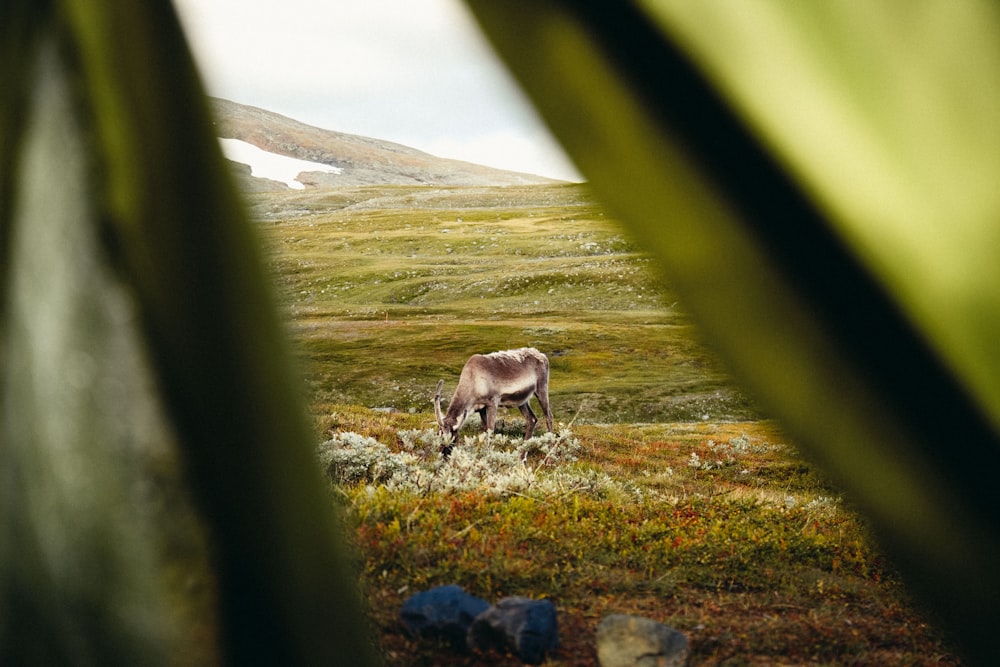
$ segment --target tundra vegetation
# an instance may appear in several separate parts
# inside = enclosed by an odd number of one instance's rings
[[[511,656],[468,657],[403,635],[395,616],[405,597],[436,585],[456,583],[486,601],[512,595],[551,598],[559,610],[561,646],[547,665],[595,665],[594,630],[609,613],[636,613],[670,625],[689,635],[693,664],[959,664],[928,615],[916,609],[849,502],[800,455],[792,442],[743,395],[699,337],[670,287],[580,185],[500,188],[370,187],[250,195],[307,380],[315,427],[318,465],[330,479],[331,502],[343,503],[366,598],[385,660],[389,665],[518,664]],[[462,432],[450,460],[442,460],[431,400],[438,377],[452,388],[469,354],[523,346],[537,347],[551,359],[550,397],[557,431],[522,441],[524,422],[517,410],[502,410],[495,434],[479,434],[475,415]]]

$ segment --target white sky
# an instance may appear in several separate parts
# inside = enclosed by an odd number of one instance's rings
[[[460,0],[174,0],[211,95],[276,112],[321,128],[398,142],[440,156],[569,180],[582,180],[494,54]]]

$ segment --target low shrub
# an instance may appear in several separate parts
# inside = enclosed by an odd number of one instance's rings
[[[572,468],[567,465],[575,462],[582,446],[569,430],[548,433],[525,440],[498,433],[482,433],[476,436],[466,436],[446,459],[440,452],[445,441],[435,430],[399,430],[399,452],[372,438],[351,432],[339,433],[319,445],[319,461],[329,478],[337,485],[365,485],[421,495],[459,491],[476,491],[490,496],[531,495],[540,497],[571,493],[584,493],[600,497],[616,493],[640,493],[635,486],[614,481],[610,476],[588,468]]]

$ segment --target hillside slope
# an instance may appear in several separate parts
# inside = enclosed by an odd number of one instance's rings
[[[557,181],[539,176],[502,170],[466,162],[438,157],[400,144],[318,128],[272,112],[222,99],[212,98],[211,103],[216,119],[217,137],[242,140],[269,152],[336,167],[340,173],[309,172],[300,176],[299,181],[309,187],[381,185],[502,186],[553,183]],[[238,169],[241,182],[253,191],[268,190],[279,191],[289,189],[283,183],[247,177],[245,169]]]

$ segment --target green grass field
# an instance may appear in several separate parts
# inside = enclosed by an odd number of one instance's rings
[[[950,665],[959,663],[932,625],[909,603],[901,584],[846,501],[799,454],[774,422],[764,419],[704,346],[682,306],[648,260],[579,186],[537,186],[518,188],[365,188],[250,196],[307,381],[318,449],[331,477],[331,496],[344,503],[375,631],[389,665],[518,665],[512,656],[463,656],[431,641],[414,641],[404,636],[395,615],[408,594],[454,582],[490,602],[509,594],[551,598],[559,610],[561,646],[547,665],[595,665],[594,629],[606,613],[638,613],[671,625],[689,635],[694,665],[824,664]],[[479,442],[474,424],[466,427],[461,472],[442,462],[430,439],[434,423],[430,400],[439,377],[450,392],[468,355],[524,345],[536,346],[551,357],[551,402],[567,455],[532,452],[526,465],[514,454],[524,424],[516,410],[505,413],[493,441]],[[351,482],[335,481],[351,469]]]
[[[532,345],[549,355],[552,366],[551,393],[554,411],[559,420],[606,423],[746,419],[756,415],[751,404],[732,384],[719,364],[698,344],[692,324],[650,262],[592,202],[580,185],[485,189],[389,188],[348,190],[325,194],[259,195],[255,211],[271,220],[263,225],[281,290],[301,349],[314,400],[413,411],[428,410],[435,383],[441,378],[451,390],[466,359],[472,354]]]

